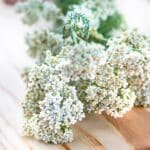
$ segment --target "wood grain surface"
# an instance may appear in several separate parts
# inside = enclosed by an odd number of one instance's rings
[[[19,130],[20,128],[21,115],[20,110],[20,104],[23,98],[24,89],[24,85],[20,76],[21,70],[25,65],[32,64],[32,60],[26,56],[25,47],[23,39],[24,35],[28,29],[28,27],[22,25],[18,17],[12,9],[5,6],[0,2],[0,150],[135,150],[150,150],[150,108],[135,108],[131,111],[126,114],[123,118],[115,119],[110,117],[105,114],[101,115],[92,114],[79,123],[72,127],[74,132],[74,141],[71,143],[60,145],[45,144],[32,138],[26,137],[22,137]]]

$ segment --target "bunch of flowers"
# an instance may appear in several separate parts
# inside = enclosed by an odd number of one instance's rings
[[[135,93],[137,97],[136,102],[135,100],[135,105],[140,106],[150,106],[150,97],[149,93],[150,79],[150,38],[149,38],[144,35],[138,33],[136,29],[131,31],[125,32],[118,36],[119,37],[114,37],[113,39],[108,42],[108,47],[109,47],[107,52],[109,56],[109,63],[116,66],[117,65],[118,70],[124,70],[125,74],[126,74],[126,78],[130,87]]]
[[[87,95],[86,96],[85,100],[87,101],[88,107],[87,107],[89,112],[93,111],[97,113],[105,112],[109,115],[113,116],[114,117],[121,117],[128,111],[133,107],[136,97],[134,92],[129,88],[127,80],[125,75],[123,71],[121,71],[115,67],[108,63],[98,67],[97,72],[97,73],[94,80],[93,81],[92,85],[89,86],[86,90]]]
[[[135,106],[150,106],[150,38],[143,35],[136,30],[129,30],[123,17],[117,9],[114,0],[64,0],[47,1],[43,0],[31,0],[18,4],[17,11],[23,13],[23,22],[29,25],[32,25],[44,18],[49,23],[49,27],[42,28],[26,35],[26,42],[28,46],[28,53],[37,60],[35,66],[27,68],[24,72],[23,76],[26,86],[25,97],[22,103],[23,115],[23,134],[27,136],[32,136],[47,143],[64,143],[73,141],[73,134],[71,126],[84,118],[89,113],[100,113],[104,112],[114,117],[122,117],[126,112],[131,110]]]
[[[71,38],[63,39],[63,36],[61,34],[52,32],[51,31],[50,29],[40,29],[42,30],[37,30],[32,33],[28,34],[27,35],[25,39],[26,43],[28,47],[28,49],[27,50],[29,55],[34,58],[37,58],[38,61],[44,61],[45,57],[46,50],[47,51],[51,51],[51,54],[54,56],[58,55],[63,47],[68,45],[72,45],[73,44],[73,40]]]
[[[59,70],[60,66],[65,65],[60,63],[61,59],[58,63],[48,52],[46,55],[46,59],[44,63],[40,65],[36,65],[33,67],[28,69],[28,73],[26,73],[26,90],[25,99],[22,104],[23,110],[24,121],[23,126],[23,134],[33,136],[38,139],[42,140],[47,143],[47,142],[58,143],[68,142],[72,141],[73,137],[72,131],[70,126],[81,120],[85,115],[83,111],[83,106],[82,102],[78,99],[75,87],[71,86],[67,84],[68,80],[62,76]]]

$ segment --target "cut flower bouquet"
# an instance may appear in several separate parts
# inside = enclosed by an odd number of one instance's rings
[[[22,103],[23,117],[23,121],[22,130],[24,135],[28,136],[32,136],[47,143],[52,143],[56,144],[70,142],[73,140],[73,136],[72,125],[80,121],[90,113],[100,113],[104,112],[109,115],[116,118],[121,117],[135,106],[150,107],[150,38],[142,34],[136,29],[130,29],[123,16],[118,10],[114,0],[55,0],[51,1],[39,0],[31,0],[17,4],[17,11],[22,14],[22,19],[25,24],[34,25],[43,20],[47,21],[49,25],[41,28],[26,36],[26,43],[28,47],[28,54],[36,60],[35,66],[24,68],[23,77],[26,87],[24,99]]]

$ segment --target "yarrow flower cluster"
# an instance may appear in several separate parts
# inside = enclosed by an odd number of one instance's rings
[[[31,0],[23,3],[19,3],[17,6],[17,11],[20,13],[24,13],[23,19],[22,19],[24,23],[31,25],[35,23],[41,19],[42,18],[43,18],[48,21],[51,20],[53,20],[53,22],[57,22],[57,20],[62,20],[64,16],[63,17],[63,13],[62,13],[60,8],[57,7],[55,3],[51,2],[50,3],[42,0]]]
[[[48,28],[39,29],[31,33],[26,35],[26,41],[28,48],[28,53],[37,60],[35,65],[24,70],[23,77],[26,86],[24,99],[22,103],[23,117],[23,123],[22,127],[23,135],[28,136],[32,136],[47,143],[54,143],[54,144],[70,142],[73,140],[73,136],[72,125],[83,119],[88,113],[100,113],[105,112],[106,114],[116,118],[121,117],[135,106],[142,106],[146,107],[150,106],[150,38],[140,33],[136,30],[128,30],[124,31],[124,27],[128,28],[123,17],[117,9],[114,0],[86,0],[58,0],[54,1],[34,0],[29,0],[18,5],[18,11],[24,14],[23,19],[24,23],[32,25],[43,18],[51,24]]]
[[[121,117],[128,111],[133,107],[136,97],[134,92],[129,88],[126,77],[124,73],[118,70],[116,70],[116,68],[111,66],[111,64],[107,63],[98,67],[96,76],[94,80],[93,79],[93,84],[89,86],[86,90],[87,95],[85,99],[88,105],[87,110],[88,108],[88,112],[92,112],[93,111],[97,113],[105,112],[109,115],[113,116],[114,117]]]
[[[67,80],[60,75],[57,75],[55,67],[57,66],[57,64],[53,66],[52,60],[51,63],[52,67],[47,64],[37,65],[29,70],[27,82],[27,86],[26,91],[25,100],[23,103],[23,112],[25,120],[23,127],[23,131],[25,135],[31,135],[37,138],[46,142],[61,143],[66,142],[70,142],[72,139],[72,131],[70,127],[72,125],[84,117],[83,106],[82,102],[78,99],[75,88],[67,84]]]
[[[150,38],[149,38],[144,35],[139,34],[136,30],[132,30],[134,31],[125,32],[121,35],[117,37],[115,37],[111,40],[108,43],[108,47],[109,63],[116,66],[117,64],[117,68],[124,71],[130,87],[135,93],[137,97],[135,104],[135,105],[142,106],[149,106],[150,104],[150,98],[148,93],[149,88],[150,78]]]
[[[62,70],[65,76],[70,77],[68,78],[72,81],[76,81],[81,79],[86,80],[92,80],[95,76],[96,72],[96,68],[97,64],[101,64],[105,62],[106,56],[105,58],[104,46],[100,45],[102,44],[90,43],[82,42],[78,44],[76,44],[73,46],[63,47],[61,52],[60,55],[60,56],[65,57],[68,59],[68,64],[66,64]]]
[[[90,27],[96,29],[98,28],[101,22],[102,21],[107,20],[107,18],[115,13],[116,9],[115,5],[113,0],[107,0],[103,1],[99,0],[92,1],[90,0],[86,0],[88,1],[84,1],[79,5],[74,5],[72,6],[73,8],[72,12],[75,13],[79,13],[83,15],[88,19],[89,19],[90,23]]]
[[[50,29],[43,29],[38,31],[39,30],[34,31],[34,33],[27,34],[26,39],[26,43],[28,47],[28,52],[31,57],[36,58],[41,61],[44,60],[46,51],[51,51],[51,54],[55,56],[59,54],[62,48],[63,47],[68,45],[72,45],[73,44],[73,40],[70,38],[68,38],[64,40],[61,34],[57,33],[53,33]]]

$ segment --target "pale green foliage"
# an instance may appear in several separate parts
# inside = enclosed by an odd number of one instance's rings
[[[65,15],[70,9],[71,9],[72,5],[76,4],[80,4],[83,0],[55,0],[57,4],[62,10]]]
[[[104,37],[108,38],[116,34],[116,32],[119,32],[127,29],[127,25],[122,14],[121,14],[117,11],[114,13],[105,20],[103,22],[102,20],[99,26],[97,31],[99,32],[97,33],[101,33]]]
[[[81,39],[86,39],[88,37],[89,27],[89,21],[86,17],[79,13],[75,13],[69,12],[71,13],[67,13],[69,14],[67,15],[65,24],[63,34],[64,32],[64,37],[68,37],[70,34],[71,36],[75,42],[76,44],[78,39],[79,41],[81,37]]]
[[[106,1],[98,0],[85,0],[87,1],[83,1],[80,5],[73,5],[72,12],[79,13],[85,16],[90,22],[90,28],[92,28],[97,29],[99,26],[102,20],[105,20],[110,16],[116,11],[116,7],[114,1],[112,0],[104,0]]]
[[[121,28],[120,27],[122,23],[123,25],[123,19],[119,13],[118,14],[115,4],[116,3],[112,0],[104,0],[106,1],[98,0],[94,0],[96,1],[91,0],[87,0],[85,1],[81,1],[83,2],[79,5],[73,5],[72,8],[68,13],[65,20],[65,26],[64,28],[68,30],[64,30],[65,35],[66,35],[70,34],[73,38],[73,39],[77,40],[81,38],[86,40],[92,35],[93,41],[95,38],[99,41],[103,40],[101,39],[97,39],[97,37],[98,32],[106,36],[115,29]],[[96,32],[94,32],[96,35],[93,35],[93,29]],[[115,20],[114,21],[114,22],[111,21]]]

